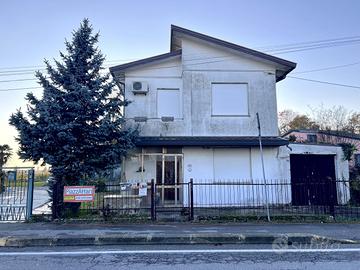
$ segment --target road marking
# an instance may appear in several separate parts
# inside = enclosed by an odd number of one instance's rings
[[[194,253],[198,254],[205,253],[203,254],[226,253],[325,253],[348,252],[360,252],[360,248],[344,248],[340,249],[229,249],[225,250],[225,249],[202,250],[198,249],[192,250],[100,250],[96,251],[92,250],[88,251],[50,251],[28,252],[0,252],[0,256],[36,256],[41,255],[45,256],[49,255],[53,256],[60,255],[86,255],[119,254],[127,254],[131,255],[136,254],[194,254]]]

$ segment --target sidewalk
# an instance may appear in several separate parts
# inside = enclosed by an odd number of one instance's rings
[[[122,225],[108,224],[84,224],[18,223],[14,224],[4,223],[0,225],[0,247],[45,246],[103,245],[136,244],[272,244],[277,238],[285,239],[289,245],[294,242],[305,244],[317,241],[331,243],[360,243],[360,224],[248,224],[178,224],[151,224],[147,225],[139,224]]]

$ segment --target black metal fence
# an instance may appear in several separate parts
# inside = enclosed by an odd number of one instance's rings
[[[323,180],[312,181],[297,179],[297,181],[279,180],[256,181],[215,182],[209,183],[205,181],[201,182],[196,182],[193,187],[194,197],[193,205],[194,205],[195,216],[199,219],[228,218],[249,217],[261,218],[267,217],[268,211],[270,216],[274,218],[295,217],[324,217],[328,216],[340,218],[360,218],[360,209],[355,185],[351,181],[339,180],[336,181],[327,179]]]
[[[305,217],[347,219],[360,219],[360,185],[357,181],[322,179],[316,181],[303,179],[291,180],[267,180],[267,182],[250,180],[222,181],[206,180],[200,181],[191,179],[188,183],[169,185],[156,184],[154,180],[147,183],[132,183],[108,184],[96,187],[95,200],[91,202],[84,202],[78,205],[77,217],[89,218],[158,220],[163,219],[171,220],[234,219],[250,218],[261,219],[269,213],[271,218],[290,218]]]
[[[62,197],[64,188],[59,185],[55,187],[58,202],[57,205],[53,205],[53,209],[58,212],[58,216],[62,218],[89,219],[102,219],[106,220],[117,219],[144,219],[146,220],[151,218],[152,197],[154,186],[154,184],[140,183],[102,183],[95,185],[95,195],[93,201],[77,203],[71,202],[64,202],[63,200],[58,198],[58,195]]]

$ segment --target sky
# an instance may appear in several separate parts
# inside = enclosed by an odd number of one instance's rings
[[[360,36],[360,1],[354,0],[333,1],[311,0],[294,1],[286,0],[253,0],[243,1],[219,0],[145,1],[137,0],[127,1],[103,0],[99,1],[89,0],[17,1],[0,1],[0,89],[37,87],[36,80],[9,82],[4,81],[19,79],[33,79],[32,70],[43,65],[43,60],[59,58],[59,51],[64,51],[64,39],[71,39],[71,32],[78,27],[82,18],[89,18],[95,30],[100,32],[99,46],[109,63],[114,65],[163,53],[169,52],[170,25],[173,24],[254,49],[270,46],[356,36]],[[297,68],[290,75],[311,79],[350,85],[360,86],[360,64],[341,68],[301,74],[295,74],[298,72],[360,62],[360,43],[348,45],[282,54],[277,56],[297,63]],[[287,78],[277,84],[278,110],[289,109],[303,113],[309,111],[309,106],[314,107],[322,104],[326,107],[342,105],[350,110],[359,111],[360,89],[341,87]],[[16,150],[15,136],[17,131],[8,125],[9,116],[19,108],[26,109],[26,104],[24,100],[27,90],[0,91],[0,144],[9,144]],[[11,166],[22,166],[21,162],[15,157],[9,162]],[[8,71],[15,71],[27,74],[9,75]],[[33,89],[35,95],[41,95],[41,90]]]

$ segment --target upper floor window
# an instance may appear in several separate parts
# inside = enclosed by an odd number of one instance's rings
[[[315,134],[307,134],[307,142],[312,143],[317,143],[317,135]]]
[[[245,116],[249,115],[248,98],[248,85],[245,83],[212,83],[212,116]]]
[[[176,88],[159,88],[157,92],[157,113],[159,118],[164,117],[168,117],[181,118],[181,108],[180,89]]]

